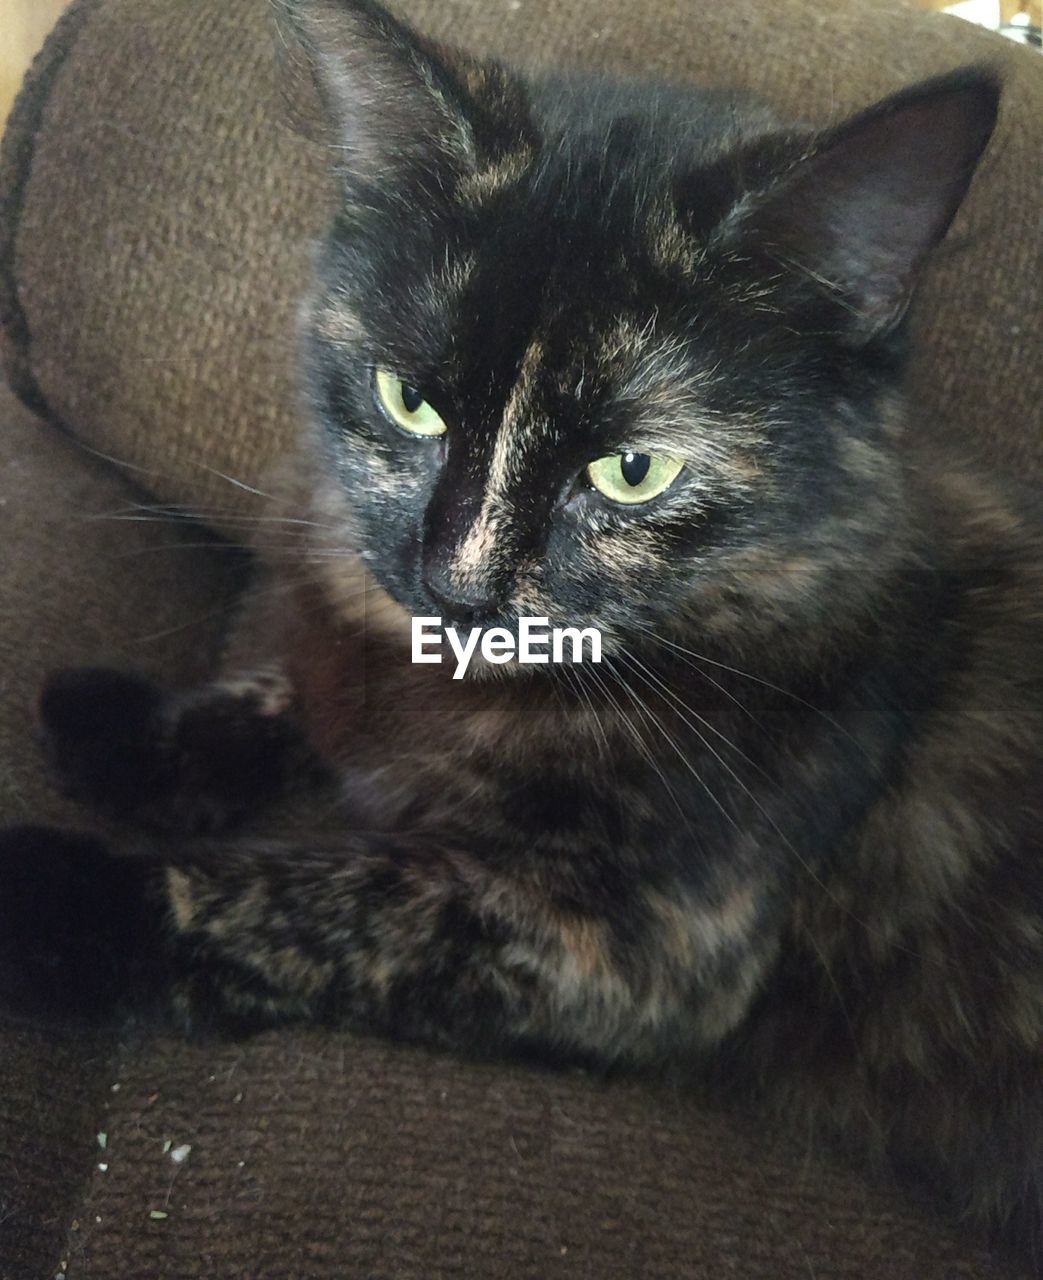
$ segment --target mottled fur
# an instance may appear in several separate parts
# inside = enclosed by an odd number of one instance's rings
[[[303,336],[311,423],[281,496],[266,573],[245,630],[263,640],[271,671],[170,700],[133,678],[98,672],[61,677],[45,694],[43,716],[56,761],[74,790],[122,817],[194,835],[157,843],[162,869],[36,830],[8,833],[0,875],[24,886],[48,851],[61,869],[81,854],[99,867],[94,883],[139,884],[155,923],[151,950],[134,928],[128,984],[171,987],[185,1019],[247,1027],[295,1017],[345,1023],[468,1049],[665,1068],[771,1098],[788,1115],[941,1186],[959,1210],[1039,1257],[1043,1184],[1043,810],[1043,523],[1021,496],[908,433],[900,386],[907,332],[903,316],[920,263],[945,232],[991,130],[998,90],[987,72],[966,72],[910,91],[826,135],[779,128],[764,109],[724,94],[520,77],[426,45],[370,3],[304,0],[290,8],[340,130],[343,203],[319,260]],[[603,667],[479,668],[461,685],[446,667],[409,665],[410,614],[513,626],[521,614],[604,630]],[[304,770],[327,777],[337,793],[332,823],[299,823],[284,837],[216,835]],[[629,448],[683,458],[686,470],[652,503],[620,509],[583,482],[590,460]],[[414,383],[450,425],[445,438],[412,440],[385,420],[372,395],[374,365]],[[47,927],[7,911],[6,982],[20,999],[40,974],[23,961]],[[80,971],[68,977],[66,1004],[114,993]]]

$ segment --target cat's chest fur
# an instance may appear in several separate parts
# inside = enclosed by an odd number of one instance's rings
[[[332,772],[353,821],[378,827],[464,830],[481,841],[487,859],[519,866],[539,850],[554,857],[603,852],[632,866],[635,876],[705,888],[710,881],[738,880],[766,867],[773,880],[783,860],[770,852],[797,849],[798,859],[814,865],[831,855],[876,795],[901,725],[877,693],[890,668],[875,658],[852,667],[841,703],[831,708],[680,659],[644,669],[643,683],[631,672],[586,666],[548,674],[453,679],[453,660],[437,665],[412,663],[407,623],[372,584],[360,592],[357,568],[339,605],[331,601],[327,574],[323,588],[296,586],[278,604],[278,660],[295,691],[297,717],[311,747]],[[824,791],[839,792],[846,800],[824,810],[816,798]],[[749,729],[767,719],[774,725],[769,739]]]
[[[336,614],[305,587],[283,618],[284,665],[296,692],[299,721],[318,756],[335,770],[350,808],[355,806],[382,825],[408,821],[443,829],[462,815],[502,839],[504,828],[543,836],[584,827],[584,837],[625,839],[648,808],[650,767],[635,739],[628,741],[619,718],[578,690],[580,679],[453,679],[453,660],[434,665],[413,663],[400,626],[380,615],[379,590],[368,595],[369,605],[346,617]]]

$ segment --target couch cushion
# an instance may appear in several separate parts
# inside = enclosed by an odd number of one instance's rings
[[[34,820],[44,811],[51,820],[84,821],[84,815],[61,803],[45,781],[34,741],[34,710],[37,690],[46,672],[59,666],[98,663],[136,668],[175,682],[195,682],[212,666],[232,608],[232,586],[243,578],[241,553],[191,523],[164,518],[148,497],[122,479],[107,462],[30,414],[0,381],[0,641],[0,820],[7,824]]]
[[[95,1171],[69,1242],[69,1277],[228,1280],[616,1280],[807,1280],[1009,1280],[1012,1275],[952,1227],[903,1202],[901,1193],[809,1155],[799,1143],[765,1133],[752,1120],[711,1111],[667,1088],[458,1061],[447,1056],[341,1034],[270,1033],[245,1044],[206,1047],[165,1040],[125,1056],[115,1066],[104,1119],[107,1172]],[[191,1147],[180,1166],[170,1154]]]
[[[34,704],[45,671],[62,665],[97,661],[136,666],[174,680],[193,681],[211,664],[231,599],[235,555],[193,527],[140,520],[142,495],[81,447],[30,415],[0,382],[0,824],[45,821],[86,827],[89,818],[53,793],[34,741]],[[75,1209],[73,1197],[88,1174],[115,1044],[110,1038],[0,1021],[0,1279],[51,1276]]]

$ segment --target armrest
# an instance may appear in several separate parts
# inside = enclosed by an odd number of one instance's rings
[[[31,415],[0,384],[0,823],[45,822],[87,826],[88,818],[51,791],[34,739],[33,716],[37,688],[46,670],[66,664],[112,661],[187,679],[201,675],[213,653],[229,599],[234,555],[195,527],[112,518],[142,500],[116,472]],[[7,1020],[0,1015],[0,1277],[56,1275],[77,1194],[99,1158],[95,1134],[101,1129],[117,1047],[112,1037]]]

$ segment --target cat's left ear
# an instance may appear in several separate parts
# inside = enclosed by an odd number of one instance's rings
[[[969,68],[922,83],[892,96],[817,139],[811,152],[739,215],[742,232],[772,258],[796,266],[830,290],[850,310],[855,337],[864,341],[893,327],[904,313],[924,259],[943,237],[965,195],[976,166],[994,130],[1000,93],[999,78],[988,69]]]
[[[425,39],[371,0],[278,0],[281,14],[318,85],[332,121],[333,143],[341,157],[340,171],[345,178],[384,188],[429,181],[444,188],[446,178],[468,174],[518,141],[526,115],[518,87],[496,63],[484,63]]]

